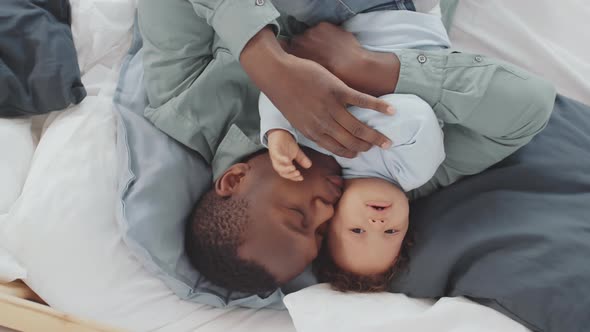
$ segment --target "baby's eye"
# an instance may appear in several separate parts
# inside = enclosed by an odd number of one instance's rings
[[[352,232],[358,234],[364,233],[365,231],[365,230],[358,228],[355,228],[351,229]]]
[[[383,232],[387,234],[393,234],[397,232],[393,229],[389,229]]]

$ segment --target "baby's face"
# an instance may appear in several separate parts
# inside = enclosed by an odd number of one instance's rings
[[[374,178],[346,180],[343,193],[329,227],[327,242],[333,260],[339,267],[354,273],[365,275],[379,274],[384,272],[395,263],[408,228],[409,208],[408,201],[403,191],[394,185],[384,180]]]

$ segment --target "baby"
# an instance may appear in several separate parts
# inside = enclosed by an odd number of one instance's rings
[[[268,148],[273,167],[278,174],[287,179],[295,181],[303,180],[301,173],[294,164],[306,169],[312,166],[299,144],[334,157],[341,167],[344,180],[344,190],[329,226],[321,253],[316,265],[316,273],[322,282],[330,282],[336,289],[363,291],[385,291],[398,265],[405,243],[404,239],[408,230],[409,208],[406,192],[419,187],[429,181],[445,158],[442,129],[430,105],[415,95],[390,94],[380,97],[395,108],[395,115],[385,115],[372,110],[350,107],[349,111],[358,119],[387,136],[393,143],[389,149],[374,147],[352,159],[339,157],[320,147],[297,131],[265,95],[261,94],[259,101],[259,108],[261,119],[261,141]],[[397,49],[406,48],[437,49],[451,46],[439,17],[407,11],[385,11],[357,15],[345,23],[343,27],[354,34],[361,44],[372,51],[393,52]]]

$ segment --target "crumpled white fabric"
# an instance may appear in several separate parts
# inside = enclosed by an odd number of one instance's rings
[[[33,156],[34,148],[34,141],[31,135],[31,125],[32,123],[30,119],[0,119],[0,233],[8,217],[8,213],[11,208],[20,195],[30,167]],[[26,277],[26,271],[16,260],[11,254],[0,245],[0,282],[8,282]]]
[[[123,56],[128,50],[132,36],[130,32],[133,25],[137,0],[71,0],[72,14],[72,32],[76,49],[78,54],[78,60],[81,72],[83,76],[98,64],[107,68],[117,70]],[[93,95],[92,91],[88,91],[88,95]],[[83,77],[83,84],[87,84]]]
[[[72,12],[72,31],[82,77],[88,96],[104,97],[110,99],[114,94],[122,59],[130,45],[135,12],[138,0],[71,0]],[[41,137],[54,120],[62,112],[58,111],[25,119],[0,119],[0,231],[1,233],[9,212],[20,196],[27,179],[37,145]],[[0,247],[0,281],[4,282],[26,278],[26,272],[6,250]]]
[[[19,196],[23,185],[26,179],[30,165],[34,150],[34,142],[31,133],[31,119],[0,119],[0,215],[7,213],[9,209]]]
[[[457,50],[488,55],[520,66],[549,80],[555,84],[559,93],[590,105],[590,45],[585,31],[590,31],[590,2],[586,0],[577,0],[557,2],[553,0],[497,0],[493,1],[461,0],[458,5],[450,32],[451,41]]]
[[[78,57],[78,61],[81,73],[81,78],[87,92],[87,96],[92,96],[112,98],[116,88],[122,60],[130,46],[132,38],[132,29],[138,0],[70,0],[72,11],[72,33]],[[32,118],[31,134],[36,145],[43,133],[61,111],[48,114],[36,116]]]
[[[433,331],[442,332],[531,332],[527,328],[496,311],[492,309],[475,303],[465,298],[443,298],[439,300],[427,299],[413,299],[402,294],[382,293],[365,294],[345,293],[332,290],[328,284],[319,284],[288,295],[283,299],[298,332],[323,332],[328,331],[351,332],[383,332],[398,331],[429,332]]]
[[[22,279],[26,278],[27,274],[25,269],[21,266],[11,254],[7,251],[4,248],[0,247],[0,282],[5,283],[11,282],[18,279]]]

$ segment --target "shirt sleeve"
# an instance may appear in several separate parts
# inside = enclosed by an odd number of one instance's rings
[[[260,142],[266,147],[268,147],[268,140],[267,135],[270,130],[277,129],[286,130],[292,134],[296,141],[298,141],[298,135],[296,130],[273,103],[270,100],[264,93],[261,93],[259,100],[260,126]]]
[[[413,93],[425,100],[433,109],[437,117],[444,122],[444,140],[446,159],[429,182],[411,193],[411,199],[427,195],[440,188],[451,184],[466,176],[481,172],[502,160],[526,144],[546,126],[552,111],[556,94],[554,86],[547,81],[513,65],[479,55],[446,51],[436,51],[404,50],[397,53],[401,66],[396,93]]]
[[[263,28],[268,25],[272,25],[278,35],[280,27],[276,20],[280,15],[270,0],[189,0],[198,16],[205,18],[207,22],[215,31],[227,46],[232,54],[238,59],[247,42]]]

